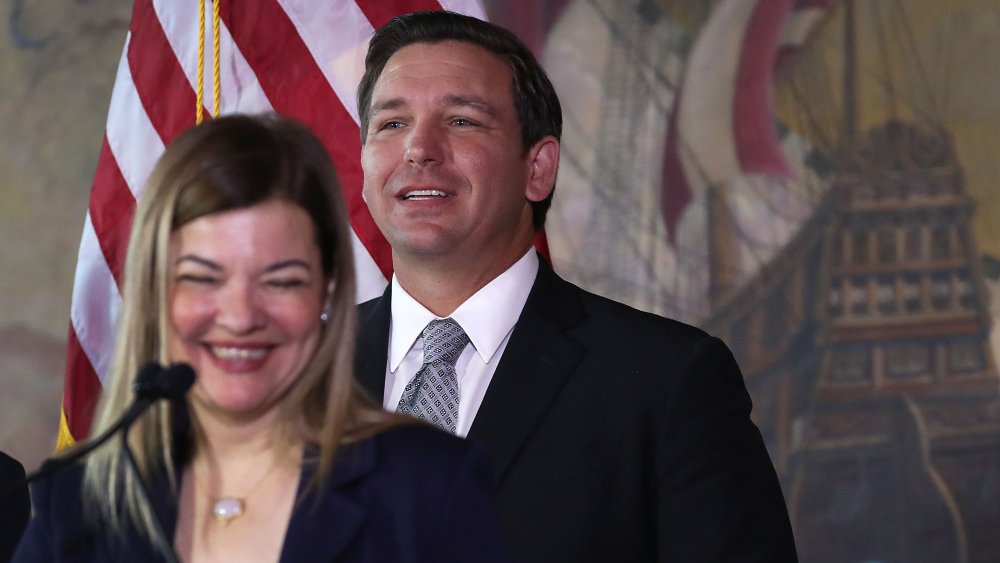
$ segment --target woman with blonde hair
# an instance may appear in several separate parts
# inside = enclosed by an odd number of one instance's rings
[[[488,463],[471,444],[400,415],[387,413],[366,398],[354,381],[355,283],[350,230],[334,170],[322,145],[305,127],[278,117],[226,116],[205,123],[178,137],[159,161],[137,206],[125,267],[122,310],[114,357],[95,419],[95,434],[111,426],[130,405],[135,374],[145,362],[187,362],[198,375],[184,402],[157,404],[135,423],[128,437],[143,483],[127,470],[119,441],[103,446],[85,461],[39,483],[33,490],[35,512],[14,561],[153,561],[176,556],[182,561],[507,561],[492,504]],[[141,484],[150,489],[150,503],[145,502]]]

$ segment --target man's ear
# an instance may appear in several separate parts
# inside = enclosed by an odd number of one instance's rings
[[[540,140],[529,150],[528,157],[529,174],[525,197],[530,201],[535,202],[543,201],[550,195],[555,186],[560,154],[560,143],[554,136],[547,136]]]

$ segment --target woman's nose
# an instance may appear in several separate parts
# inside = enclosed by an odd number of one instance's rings
[[[243,334],[251,332],[264,324],[264,315],[263,310],[259,305],[254,289],[251,284],[242,282],[238,283],[233,282],[221,293],[216,322],[235,334]]]

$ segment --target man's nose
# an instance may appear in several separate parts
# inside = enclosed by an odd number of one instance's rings
[[[443,161],[443,133],[433,126],[425,124],[412,125],[407,141],[404,157],[407,163],[419,166],[438,164]]]

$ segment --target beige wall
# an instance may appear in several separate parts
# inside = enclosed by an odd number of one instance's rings
[[[0,448],[23,461],[30,471],[52,450],[59,414],[68,315],[77,252],[116,68],[126,35],[131,7],[129,0],[33,0],[29,2],[0,1],[0,12],[6,25],[0,26],[0,253]]]

